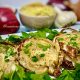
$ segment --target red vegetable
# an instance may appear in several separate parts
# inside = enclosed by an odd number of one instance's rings
[[[47,4],[50,5],[56,6],[61,9],[64,10],[66,10],[66,8],[63,3],[65,1],[63,0],[49,0]]]
[[[19,29],[19,25],[20,25],[13,11],[9,8],[0,8],[0,34],[5,34],[14,33]]]
[[[49,0],[49,4],[55,3],[59,4],[62,4],[63,2],[63,0]]]

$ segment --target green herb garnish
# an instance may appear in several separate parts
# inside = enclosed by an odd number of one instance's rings
[[[72,71],[67,70],[63,70],[61,75],[55,79],[53,80],[74,80],[74,79]]]
[[[40,57],[44,57],[46,55],[44,54],[40,54]]]
[[[32,44],[31,42],[27,44],[26,44],[23,49],[24,53],[29,55],[30,57],[30,54],[29,47],[33,45]]]
[[[5,54],[5,61],[9,61],[9,59],[8,58],[13,55],[15,54],[13,48],[9,47],[11,48],[8,48]]]
[[[34,73],[36,72],[26,72],[28,71],[25,72],[24,68],[20,66],[15,67],[18,68],[16,70],[7,74],[3,74],[2,79],[0,80],[54,80],[47,74],[49,73],[36,74]]]
[[[27,48],[28,49],[24,48],[23,50],[26,55],[27,53],[29,57],[30,55],[30,50]]]
[[[79,36],[75,35],[69,39],[71,40],[69,41],[75,40],[77,40],[75,39]]]
[[[31,42],[27,44],[26,43],[25,47],[28,48],[33,45],[32,44]]]
[[[16,35],[10,35],[9,38],[5,39],[13,43],[17,43],[21,42],[22,38],[20,36]]]
[[[46,73],[42,73],[44,74],[31,74],[31,80],[52,80],[48,74]]]
[[[63,41],[65,39],[61,38],[58,38],[58,41]]]
[[[22,32],[22,37],[23,39],[28,38],[33,38],[31,37],[36,38],[47,38],[51,40],[53,40],[53,39],[58,33],[58,31],[57,30],[53,30],[46,28],[42,29],[37,30],[37,32],[29,32],[31,33]],[[48,35],[45,34],[49,33],[48,34]]]
[[[23,32],[22,33],[22,37],[23,39],[30,38],[30,37],[29,33]]]
[[[51,45],[47,45],[37,44],[39,48],[40,48],[44,51],[46,51],[49,47],[50,49]]]
[[[53,80],[80,80],[80,64],[77,63],[74,70],[67,70],[65,69],[63,70],[61,75],[55,79]]]
[[[37,62],[38,60],[39,59],[35,56],[33,56],[32,59],[33,62]]]
[[[52,33],[50,33],[47,37],[48,39],[53,40],[53,38],[56,36]]]
[[[69,44],[67,45],[71,45],[75,47],[78,47],[78,43],[74,42],[75,41],[71,41],[67,43]]]
[[[53,39],[58,33],[58,31],[56,30],[49,30],[45,32],[47,32],[50,34],[45,38],[51,39],[49,40],[53,40]]]
[[[75,40],[77,39],[75,37],[71,37],[70,40],[70,41]]]

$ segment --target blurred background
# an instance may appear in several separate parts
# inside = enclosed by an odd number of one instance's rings
[[[0,0],[0,6],[7,5],[9,5],[15,7],[20,7],[22,5],[34,2],[38,2],[47,3],[49,1],[47,0]]]
[[[16,9],[14,12],[15,13],[16,13],[14,16],[16,15],[16,17],[18,20],[20,24],[20,27],[17,32],[27,31],[25,32],[33,30],[27,27],[27,29],[21,22],[18,12],[19,8],[21,8],[21,6],[26,4],[30,4],[34,2],[39,2],[45,4],[51,5],[52,7],[56,6],[57,7],[61,10],[62,13],[61,13],[61,15],[57,13],[57,17],[56,18],[54,24],[56,21],[56,20],[59,21],[57,19],[59,18],[60,21],[62,21],[61,24],[65,24],[64,23],[68,24],[74,22],[72,23],[76,24],[71,26],[76,29],[80,29],[80,0],[0,0],[0,7],[3,6],[10,6],[8,7]],[[2,21],[3,19],[4,17],[8,16],[10,15],[7,15],[3,16],[5,15],[1,16]],[[57,27],[58,25],[58,28],[61,28],[59,24],[60,22],[56,22],[58,23],[56,26]],[[64,12],[67,11],[66,15],[66,17]],[[69,14],[68,16],[69,11],[73,11]],[[73,17],[77,17],[77,21],[76,19],[75,21],[76,18]],[[73,22],[68,22],[71,20]],[[64,13],[64,15],[62,15],[63,12]],[[74,16],[75,13],[77,15]],[[7,21],[8,21],[7,19],[6,23],[7,25]],[[6,12],[1,11],[4,13]],[[73,16],[71,15],[72,13],[73,15]],[[4,23],[5,22],[1,21],[2,22]],[[15,24],[13,23],[12,23],[13,25]],[[2,25],[1,23],[0,27]],[[54,28],[54,27],[52,24],[53,28]],[[6,18],[9,19],[11,18]],[[16,11],[17,10],[17,13]],[[65,21],[64,19],[65,18]]]

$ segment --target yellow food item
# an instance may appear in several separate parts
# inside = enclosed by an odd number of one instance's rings
[[[19,57],[20,61],[19,61],[22,66],[29,70],[34,72],[35,70],[35,73],[43,73],[47,71],[51,74],[53,74],[54,70],[55,69],[57,64],[58,64],[58,56],[59,52],[55,49],[53,44],[51,43],[53,42],[47,39],[36,39],[32,38],[27,40],[23,43],[22,42],[22,46],[21,44],[19,55],[21,55]]]
[[[20,10],[23,14],[30,16],[51,16],[55,14],[55,12],[53,8],[53,7],[46,5],[44,5],[40,3],[32,3],[34,4],[27,5],[22,7]]]

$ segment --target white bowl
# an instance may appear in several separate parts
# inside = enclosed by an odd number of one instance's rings
[[[23,14],[20,10],[19,8],[19,13],[20,19],[23,25],[33,28],[38,28],[36,29],[41,28],[48,28],[52,25],[54,21],[56,16],[56,12],[53,12],[55,13],[51,16],[32,16]]]

